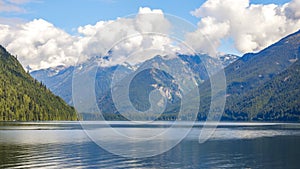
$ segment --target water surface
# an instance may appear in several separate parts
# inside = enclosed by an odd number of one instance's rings
[[[188,136],[175,147],[167,152],[153,157],[132,159],[122,157],[109,153],[90,140],[77,122],[55,122],[21,123],[18,122],[14,123],[0,123],[0,168],[300,168],[300,124],[268,123],[220,123],[212,138],[203,144],[199,144],[198,139],[203,123],[197,123],[192,129]],[[170,122],[159,122],[149,125],[133,125],[126,122],[111,122],[111,125],[121,131],[128,132],[135,131],[135,133],[163,128],[170,126]],[[178,129],[192,125],[191,123],[183,122],[177,125]],[[89,122],[97,127],[101,128],[100,124],[95,122]],[[119,147],[122,149],[126,150],[126,147]],[[104,132],[106,128],[102,128]]]

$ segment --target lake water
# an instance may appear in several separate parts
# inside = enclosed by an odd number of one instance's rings
[[[144,158],[127,158],[112,154],[101,148],[90,139],[82,129],[80,123],[76,122],[55,122],[23,123],[15,122],[17,123],[0,123],[0,168],[172,168],[275,168],[300,168],[300,124],[266,123],[220,123],[218,127],[210,139],[204,143],[200,144],[198,140],[200,131],[202,128],[203,123],[197,123],[191,130],[187,137],[169,151],[156,156]],[[171,122],[160,122],[153,125],[140,126],[130,125],[125,122],[112,122],[112,127],[128,132],[133,131],[138,134],[154,129],[167,127]],[[184,128],[187,123],[183,123],[177,128]],[[104,127],[101,132],[106,132]],[[92,125],[96,122],[90,122]]]

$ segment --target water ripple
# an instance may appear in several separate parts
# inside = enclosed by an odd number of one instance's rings
[[[295,147],[299,146],[300,138],[300,134],[299,125],[280,126],[283,124],[269,125],[262,127],[259,125],[233,125],[228,124],[218,127],[211,140],[203,144],[198,144],[198,137],[201,127],[199,126],[194,127],[188,137],[170,151],[154,157],[138,159],[133,159],[120,157],[107,152],[99,147],[88,138],[83,131],[74,126],[69,130],[52,130],[0,130],[0,168],[12,168],[14,169],[23,168],[105,168],[180,168],[273,168],[295,166],[299,166],[300,157],[300,153]],[[127,126],[125,130],[130,130]],[[141,131],[145,128],[139,128]]]

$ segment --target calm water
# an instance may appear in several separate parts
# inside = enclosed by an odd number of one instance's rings
[[[171,150],[158,156],[134,159],[121,157],[110,153],[102,149],[90,140],[82,129],[79,123],[70,122],[48,123],[0,123],[0,168],[300,168],[300,124],[240,123],[221,123],[210,140],[202,144],[198,144],[198,139],[201,128],[201,123],[195,126],[184,140]],[[112,122],[113,126],[128,131],[133,130],[142,132],[146,130],[168,126],[169,122],[161,122],[155,125],[147,126],[141,126],[127,125],[126,122]]]

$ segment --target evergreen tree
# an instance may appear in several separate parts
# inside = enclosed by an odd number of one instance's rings
[[[34,79],[26,72],[18,61],[17,58],[8,53],[4,47],[0,46],[0,121],[11,121],[15,120],[20,121],[27,121],[50,120],[77,120],[77,116],[76,112],[74,108],[69,106],[60,98],[56,96],[49,91],[44,84],[40,83]]]

